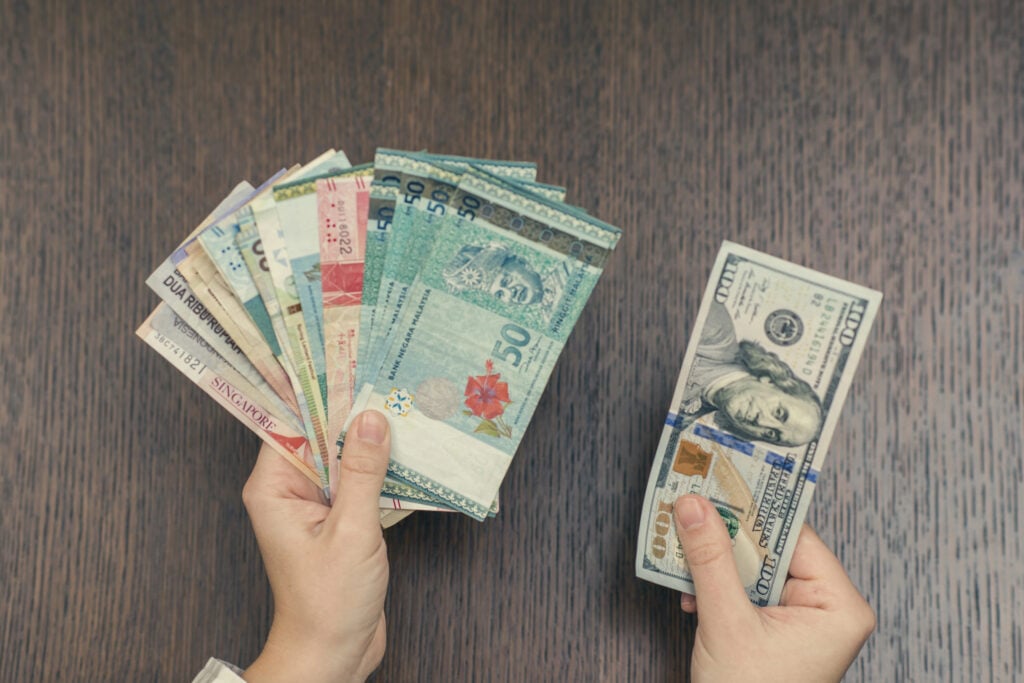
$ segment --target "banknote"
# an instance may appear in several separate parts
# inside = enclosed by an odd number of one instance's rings
[[[291,362],[286,352],[287,336],[269,269],[269,259],[256,226],[255,216],[250,206],[241,214],[234,237],[235,244],[252,281],[256,294],[247,293],[247,299],[243,299],[243,304],[248,312],[251,308],[264,311],[266,315],[266,324],[256,324],[291,380],[293,389],[296,393],[300,407],[305,403],[298,395],[297,384]]]
[[[163,261],[146,280],[147,285],[179,316],[188,322],[189,326],[199,334],[229,363],[253,385],[263,387],[269,401],[274,401],[272,390],[224,326],[201,301],[176,267],[189,256],[188,250],[195,244],[198,235],[205,229],[239,210],[261,194],[287,172],[282,170],[269,179],[259,188],[236,188],[228,200],[222,202],[221,210],[214,213],[199,225],[188,238]]]
[[[357,347],[357,357],[364,360],[356,366],[356,388],[361,387],[373,378],[376,373],[369,373],[371,351],[375,350],[370,341],[376,321],[378,297],[383,266],[390,238],[395,202],[399,194],[399,180],[396,176],[392,185],[375,180],[370,184],[367,226],[367,237],[364,258],[363,289],[361,294],[360,317],[360,335]]]
[[[375,159],[375,173],[379,179],[399,178],[398,194],[392,221],[390,238],[381,268],[377,307],[370,335],[370,355],[364,360],[369,382],[375,377],[392,338],[409,288],[418,271],[418,266],[430,251],[434,234],[446,210],[448,199],[453,196],[462,174],[461,170],[443,168],[413,154],[378,150]],[[422,211],[418,206],[422,202]]]
[[[881,300],[881,293],[804,268],[727,241],[717,256],[682,366],[648,482],[641,516],[636,559],[637,577],[688,593],[696,593],[673,523],[672,508],[679,495],[697,492],[713,502],[729,530],[740,577],[753,604],[778,604],[791,557],[847,393]]]
[[[433,247],[408,295],[409,302],[376,382],[362,386],[354,409],[383,408],[392,425],[392,456],[390,476],[436,496],[465,513],[482,520],[486,516],[562,348],[619,237],[619,230],[570,208],[525,191],[493,175],[471,169],[460,180]]]
[[[295,394],[304,405],[300,405],[311,447],[321,464],[320,472],[325,496],[330,497],[330,455],[333,451],[328,446],[326,434],[326,413],[313,359],[313,353],[285,243],[284,233],[273,197],[257,199],[253,205],[255,224],[265,252],[264,262],[268,269],[273,289],[272,295],[277,303],[276,310],[270,314],[279,317],[285,336],[279,341],[296,379]]]
[[[369,337],[370,355],[364,362],[367,381],[378,373],[383,355],[392,344],[398,322],[403,312],[409,287],[425,259],[431,252],[440,222],[463,174],[472,167],[496,175],[557,202],[564,198],[564,189],[533,182],[534,168],[523,163],[473,159],[432,154],[379,149],[375,156],[374,167],[375,181],[388,184],[396,183],[398,188],[382,265],[380,269],[377,299]],[[379,258],[379,250],[371,258]]]
[[[364,280],[360,320],[359,354],[365,361],[356,368],[356,387],[370,380],[375,372],[377,358],[371,358],[369,353],[380,347],[376,323],[379,311],[378,298],[384,262],[388,252],[392,230],[392,220],[403,182],[403,169],[395,165],[396,160],[414,157],[431,162],[444,163],[463,170],[472,165],[500,176],[516,180],[533,181],[536,177],[536,163],[528,162],[482,159],[422,152],[417,153],[381,148],[374,155],[374,180],[371,184],[364,272]],[[372,374],[369,370],[371,366],[375,369]]]
[[[368,166],[342,176],[318,180],[316,189],[321,269],[322,308],[327,388],[327,419],[329,440],[336,440],[341,432],[355,396],[355,372],[358,362],[358,341],[360,334],[360,306],[362,294],[368,208],[372,168]]]
[[[250,263],[246,261],[236,241],[243,225],[251,226],[255,242],[259,236],[255,231],[251,208],[246,208],[233,216],[235,220],[213,225],[199,234],[198,240],[240,303],[284,372],[288,376],[288,368],[267,308],[267,304],[261,296],[250,268],[258,270],[262,252]],[[297,402],[293,389],[289,386],[290,398]],[[255,244],[255,250],[260,250],[262,244]]]
[[[321,180],[337,177],[346,170],[340,169],[330,174],[298,180],[274,187],[274,198],[284,249],[288,262],[289,277],[298,299],[305,332],[308,336],[312,365],[323,405],[327,407],[327,395],[326,362],[324,352],[322,268],[320,249],[320,218],[317,188]],[[289,312],[285,310],[286,321]]]
[[[251,403],[260,407],[261,411],[292,432],[301,433],[301,422],[298,417],[280,404],[267,401],[262,388],[249,382],[228,363],[194,330],[165,304],[161,303],[146,322],[154,330],[173,342],[193,359],[199,361],[210,371],[228,381],[251,399]]]
[[[319,486],[319,476],[305,437],[294,424],[280,418],[260,400],[258,392],[217,355],[215,350],[208,344],[165,304],[161,304],[137,331],[137,335],[223,407],[276,451],[285,457],[308,478]]]
[[[367,262],[367,267],[379,271],[373,280],[380,282],[380,298],[377,302],[379,315],[373,328],[379,337],[360,331],[360,340],[369,339],[368,347],[379,352],[362,357],[358,366],[367,378],[375,378],[385,351],[390,347],[399,318],[403,311],[406,294],[427,256],[431,253],[439,222],[464,171],[472,167],[489,168],[509,176],[508,181],[521,183],[555,201],[564,199],[564,188],[532,182],[535,170],[531,164],[473,159],[380,149],[375,156],[374,170],[379,182],[397,183],[397,187],[389,187],[388,224],[394,217],[395,225],[382,234],[388,236],[387,247],[377,252],[386,255],[375,263]],[[448,510],[453,509],[445,501],[430,493],[388,477],[382,493],[402,501],[407,505],[424,505],[427,509]],[[488,511],[489,516],[496,514],[499,504],[495,498]],[[471,167],[471,161],[480,165]],[[368,310],[364,301],[363,311]]]
[[[300,412],[287,375],[259,330],[221,276],[213,263],[198,241],[186,247],[187,257],[178,264],[178,270],[203,305],[215,316],[252,364],[266,381],[276,395],[296,416]]]

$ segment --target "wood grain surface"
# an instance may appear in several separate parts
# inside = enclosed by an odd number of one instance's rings
[[[680,613],[676,594],[633,578],[633,556],[647,473],[708,273],[721,240],[730,239],[883,291],[886,298],[845,407],[809,517],[878,612],[878,628],[847,676],[850,681],[1011,681],[1024,679],[1024,519],[1021,511],[1024,275],[1024,2],[583,1],[545,2],[169,2],[0,0],[0,435],[0,681],[188,681],[211,654],[244,665],[257,655],[272,615],[270,591],[239,494],[258,450],[256,439],[132,335],[156,301],[143,279],[239,179],[257,180],[333,145],[364,162],[381,146],[538,161],[541,180],[568,186],[570,201],[624,230],[623,238],[567,346],[502,490],[503,511],[483,525],[457,515],[417,514],[387,533],[392,571],[388,649],[380,681],[684,681],[696,621]]]

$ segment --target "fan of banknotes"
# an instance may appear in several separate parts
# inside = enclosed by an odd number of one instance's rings
[[[499,487],[562,349],[621,232],[563,201],[564,189],[536,182],[536,165],[380,149],[371,164],[352,167],[344,153],[332,150],[303,166],[283,170],[257,188],[242,182],[146,280],[163,301],[137,331],[140,337],[314,482],[329,501],[348,419],[369,407],[385,413],[392,426],[392,458],[380,501],[382,523],[389,526],[414,510],[459,511],[481,521],[497,512]]]

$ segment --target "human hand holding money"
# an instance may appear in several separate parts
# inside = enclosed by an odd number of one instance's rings
[[[386,472],[390,449],[388,422],[376,411],[367,411],[354,420],[341,462],[337,500],[332,508],[320,500],[318,487],[265,445],[243,493],[274,595],[275,615],[265,648],[246,673],[246,681],[302,680],[311,683],[322,681],[364,681],[383,658],[385,643],[384,601],[390,569],[378,514],[378,497]]]
[[[879,293],[726,241],[716,260],[679,378],[648,482],[639,533],[636,567],[638,577],[689,593],[696,592],[686,554],[672,527],[673,502],[685,493],[698,493],[710,499],[729,530],[738,576],[753,604],[778,605],[800,527],[806,514],[847,391],[881,299]]]
[[[874,612],[848,578],[838,560],[807,525],[800,532],[779,606],[758,608],[751,604],[738,573],[728,529],[714,505],[698,495],[680,496],[674,507],[674,521],[698,595],[695,603],[684,593],[683,610],[700,612],[691,666],[692,681],[777,680],[839,681],[874,628]]]
[[[564,202],[564,189],[535,181],[535,164],[378,149],[374,163],[352,168],[344,153],[331,149],[304,165],[281,170],[257,188],[243,182],[146,280],[163,301],[138,330],[138,335],[312,481],[319,483],[324,501],[333,499],[339,448],[352,407],[384,409],[394,431],[392,461],[379,498],[380,522],[388,527],[415,510],[461,511],[481,521],[498,513],[498,489],[537,406],[558,357],[619,236],[619,230]]]

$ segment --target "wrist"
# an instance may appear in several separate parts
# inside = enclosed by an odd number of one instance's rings
[[[280,630],[273,627],[259,656],[244,672],[242,677],[249,683],[292,681],[301,681],[305,683],[363,683],[370,672],[362,672],[361,658],[346,656],[335,648],[318,645],[315,638],[299,638],[285,637]]]

